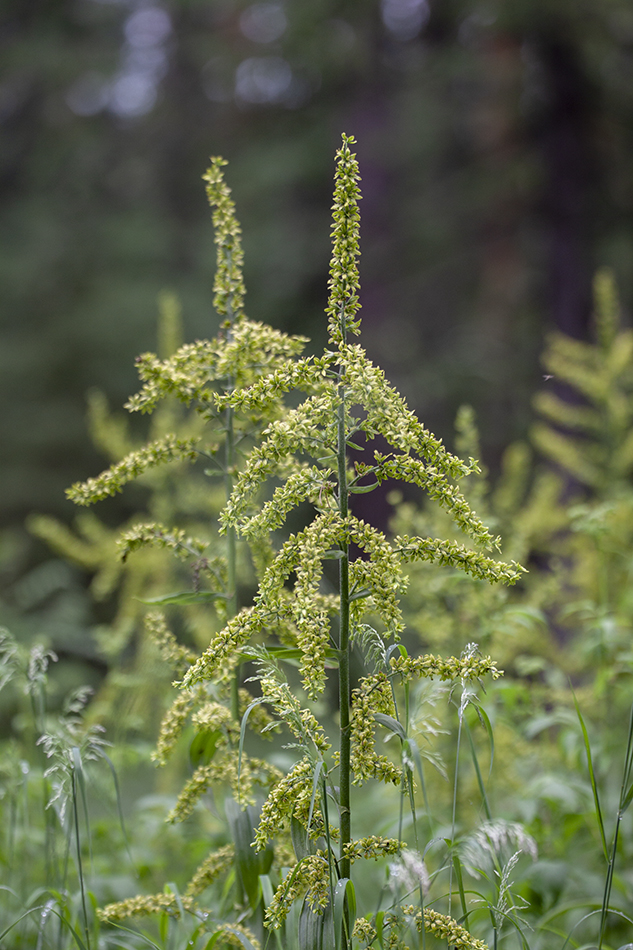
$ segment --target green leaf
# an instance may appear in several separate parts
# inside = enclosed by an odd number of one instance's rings
[[[384,950],[383,932],[384,928],[384,921],[385,911],[379,911],[376,915],[375,921],[375,925],[378,939],[381,949]]]
[[[125,825],[120,787],[115,767],[111,759],[106,753],[102,751],[101,756],[106,762],[111,772],[115,791],[116,802],[119,821],[124,841],[126,852],[131,866],[134,867],[134,863],[129,846],[129,841]]]
[[[197,733],[190,745],[189,756],[191,765],[195,769],[202,765],[206,765],[211,762],[215,753],[218,741],[222,735],[221,730],[214,730],[206,729]]]
[[[239,745],[238,752],[238,770],[237,781],[239,789],[241,770],[241,766],[246,727],[249,715],[254,708],[261,704],[266,700],[262,697],[259,697],[249,704],[244,713],[242,719],[241,724]]]
[[[324,768],[324,763],[322,758],[315,769],[313,779],[311,796],[307,828],[306,831],[306,843],[309,847],[310,837],[310,826],[311,826],[315,802],[319,786],[320,775]]]
[[[255,948],[250,940],[242,933],[232,927],[225,927],[215,931],[203,950],[212,950],[220,938],[226,935],[227,931],[234,935],[240,942],[246,950],[255,950]]]
[[[282,662],[287,662],[296,667],[304,656],[303,651],[297,648],[280,646],[278,647],[266,647],[266,654]],[[332,648],[328,648],[325,652],[325,656],[327,660],[336,665],[338,662],[339,656],[338,651]],[[239,655],[240,662],[248,662],[259,655],[255,652],[245,649]]]
[[[609,863],[609,853],[604,826],[599,797],[591,750],[587,729],[575,693],[572,687],[572,695],[583,736],[594,802],[594,807],[602,844],[605,860]]]
[[[372,594],[372,590],[368,588],[364,588],[349,595],[349,601],[350,603],[356,600],[362,599],[367,597]]]
[[[418,745],[415,739],[407,737],[404,742],[404,748],[406,753],[414,762],[422,787],[424,787],[424,781],[421,757]]]
[[[114,927],[127,933],[132,934],[137,938],[141,938],[149,946],[154,950],[162,950],[159,946],[145,934],[125,926],[115,921],[109,921],[107,925]]]
[[[474,768],[487,819],[491,821],[492,815],[483,778],[471,729],[465,717],[464,724],[469,742]],[[487,731],[491,748],[489,775],[491,776],[494,757],[494,737],[492,725],[486,712],[481,706],[477,705],[477,712],[481,721],[484,725]]]
[[[154,598],[136,598],[142,603],[150,606],[173,605],[189,606],[199,604],[209,604],[219,599],[228,600],[228,595],[224,593],[203,591],[183,591],[165,595]]]
[[[350,935],[356,918],[356,898],[354,885],[350,878],[342,878],[337,883],[334,892],[334,925],[336,946],[336,950],[340,949],[344,914],[345,912],[346,902],[348,911],[347,920]]]
[[[332,944],[332,925],[333,921],[331,904],[320,914],[314,913],[307,902],[304,902],[299,920],[298,935],[298,947],[302,950],[331,950]]]
[[[251,845],[254,839],[253,822],[253,817],[257,815],[257,810],[250,806],[243,810],[233,799],[227,799],[225,808],[235,848],[237,866],[242,885],[249,901],[250,906],[254,911],[260,899],[260,885],[259,876],[262,869],[260,856]]]
[[[260,881],[264,905],[267,908],[273,900],[274,893],[272,883],[268,874],[260,874]]]
[[[367,486],[354,485],[350,485],[349,492],[353,494],[362,494],[369,493],[375,490],[381,484],[377,481]]]
[[[163,943],[165,943],[167,939],[169,930],[169,922],[170,918],[166,911],[163,911],[160,916],[159,921],[159,931],[160,937]]]
[[[456,850],[453,850],[452,855],[452,861],[457,880],[460,899],[463,908],[465,912],[464,919],[464,926],[468,927],[468,921],[469,911],[466,909],[467,905],[463,880],[462,865]]]
[[[630,805],[633,798],[633,785],[632,783],[627,792],[622,804],[621,809],[622,814],[627,810]]]
[[[313,853],[312,844],[307,836],[304,826],[292,815],[290,823],[290,832],[292,845],[298,862],[306,857]]]
[[[374,713],[374,719],[379,723],[401,738],[404,743],[408,739],[402,724],[392,717],[382,713]]]

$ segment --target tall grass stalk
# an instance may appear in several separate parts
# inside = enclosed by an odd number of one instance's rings
[[[631,778],[633,767],[633,704],[632,704],[629,718],[629,722],[621,785],[613,835],[608,857],[608,864],[601,910],[598,945],[598,950],[602,950],[606,930],[617,852],[621,822],[624,814],[633,800],[633,785]]]

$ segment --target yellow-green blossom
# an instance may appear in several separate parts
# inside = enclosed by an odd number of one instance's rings
[[[201,893],[233,864],[235,857],[235,849],[232,843],[213,851],[197,869],[189,883],[186,890],[186,896],[195,897]]]
[[[224,179],[221,169],[228,163],[222,157],[212,157],[210,166],[204,176],[209,204],[214,208],[213,217],[215,240],[217,247],[217,264],[214,287],[214,307],[219,314],[225,315],[232,321],[241,315],[245,290],[242,273],[243,255],[241,244],[241,229],[236,218],[234,201],[230,198],[231,192]]]
[[[357,940],[369,947],[377,937],[377,933],[376,929],[370,920],[364,917],[360,917],[355,920],[352,936]]]
[[[205,692],[200,688],[196,690],[185,690],[179,694],[165,714],[161,723],[156,749],[152,754],[152,759],[160,765],[165,765],[167,760],[183,730],[192,708],[205,697]]]
[[[138,477],[149,469],[166,463],[197,459],[198,454],[196,447],[198,440],[182,440],[170,434],[130,454],[121,461],[95,478],[91,478],[83,483],[76,483],[65,493],[69,499],[79,505],[89,505],[120,492],[126,483]]]
[[[303,858],[284,881],[278,886],[266,911],[265,918],[267,926],[272,929],[277,929],[282,925],[289,912],[293,902],[303,895],[313,912],[322,913],[329,901],[330,891],[329,868],[323,851],[319,850],[314,854]]]
[[[442,680],[475,679],[490,674],[496,679],[503,675],[503,671],[499,671],[490,657],[480,657],[476,655],[443,658],[429,654],[416,657],[409,657],[397,656],[390,659],[391,670],[407,678],[422,677],[437,677]]]
[[[181,673],[195,660],[196,656],[193,652],[179,643],[174,635],[168,627],[164,614],[159,611],[152,611],[145,616],[144,623],[145,629],[151,640],[159,650],[163,660],[171,665],[177,672]]]
[[[359,685],[352,693],[351,723],[351,764],[354,784],[359,785],[371,778],[399,785],[402,779],[402,771],[384,756],[379,756],[375,751],[375,731],[376,725],[375,714],[380,713],[395,717],[395,711],[391,685],[386,675],[382,672],[361,679]]]
[[[387,856],[392,856],[399,853],[402,848],[402,842],[397,839],[387,838],[380,836],[369,836],[347,843],[344,847],[344,854],[353,862],[359,859],[376,859]]]
[[[413,904],[402,908],[404,915],[413,918],[420,933],[423,928],[441,940],[447,941],[449,946],[459,950],[489,950],[488,946],[482,941],[474,937],[451,917],[440,913],[431,908],[425,908],[423,912],[418,911]]]
[[[235,947],[239,950],[243,950],[245,943],[240,937],[240,934],[247,939],[253,948],[253,950],[261,950],[261,944],[250,929],[243,925],[238,923],[222,923],[215,929],[215,933],[220,933],[221,935],[218,941],[214,946],[220,948]]]
[[[179,917],[181,912],[175,895],[162,893],[154,895],[142,895],[107,905],[103,908],[96,909],[99,920],[115,922],[132,917],[139,917],[166,912],[172,916]],[[193,896],[181,896],[180,902],[184,910],[193,911],[195,907]]]
[[[176,804],[167,817],[168,823],[182,821],[189,817],[200,799],[210,786],[217,784],[225,784],[229,785],[237,801],[243,805],[254,804],[253,788],[255,784],[267,786],[280,780],[282,775],[277,768],[263,760],[242,755],[241,766],[238,773],[237,756],[227,751],[217,753],[212,762],[197,768],[179,795]]]
[[[307,755],[297,763],[272,789],[262,808],[259,822],[255,832],[255,846],[258,851],[264,849],[267,843],[281,831],[288,827],[290,820],[293,816],[307,828],[312,798],[314,764]],[[310,838],[317,839],[324,833],[325,827],[323,817],[316,803],[312,809],[312,818],[309,830]]]
[[[328,286],[329,299],[326,311],[329,317],[328,327],[330,343],[343,342],[342,325],[346,332],[360,333],[360,322],[354,318],[360,306],[358,295],[360,284],[356,259],[360,256],[359,239],[359,227],[360,217],[357,204],[361,197],[357,183],[360,179],[355,153],[351,152],[350,145],[356,144],[353,136],[343,135],[343,144],[336,154],[336,165],[332,231],[332,254]]]

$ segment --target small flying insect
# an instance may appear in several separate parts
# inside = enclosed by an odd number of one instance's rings
[[[547,374],[543,375],[543,381],[548,381],[554,378],[554,375],[552,374]]]

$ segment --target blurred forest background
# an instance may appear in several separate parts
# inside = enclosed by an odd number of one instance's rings
[[[362,228],[363,344],[428,425],[450,443],[455,409],[466,400],[478,413],[485,460],[493,469],[505,445],[528,430],[531,395],[543,378],[538,359],[546,330],[556,327],[577,338],[587,337],[593,272],[601,264],[614,267],[626,313],[633,291],[633,6],[632,0],[370,0],[290,0],[254,3],[216,0],[4,0],[0,14],[0,284],[2,288],[0,525],[1,619],[19,633],[28,612],[63,592],[58,622],[79,636],[87,621],[80,580],[66,564],[37,575],[45,551],[23,528],[25,516],[35,510],[71,520],[74,514],[63,488],[105,466],[86,434],[86,392],[98,386],[116,408],[136,389],[135,355],[156,347],[157,295],[167,287],[182,299],[186,340],[214,335],[218,324],[211,304],[214,255],[211,219],[201,179],[210,155],[223,154],[244,232],[248,315],[287,331],[308,334],[318,350],[324,339],[333,155],[343,130],[356,136],[363,181]],[[108,506],[114,524],[133,510],[134,497]]]

